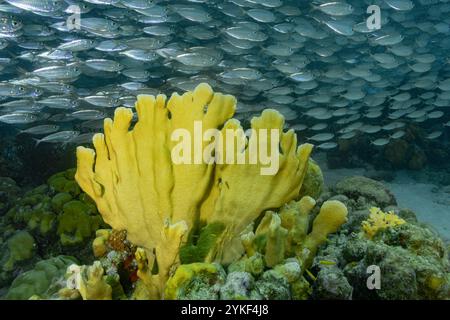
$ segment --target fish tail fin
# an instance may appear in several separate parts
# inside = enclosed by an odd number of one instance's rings
[[[35,138],[32,139],[36,142],[35,144],[35,148],[37,148],[40,144],[40,143],[43,141]]]
[[[31,73],[21,67],[17,66],[16,68],[18,72],[26,76],[32,75],[31,74]]]
[[[14,128],[15,132],[16,130],[17,135],[19,135],[23,134],[25,130],[22,130],[18,128]]]

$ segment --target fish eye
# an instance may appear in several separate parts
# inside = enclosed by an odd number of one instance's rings
[[[19,89],[18,87],[19,91],[23,92],[24,90],[25,92],[25,88],[23,87],[19,87]]]
[[[12,25],[15,26],[19,25],[18,24],[18,22],[16,21],[12,21]]]

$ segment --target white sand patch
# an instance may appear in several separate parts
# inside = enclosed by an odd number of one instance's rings
[[[390,182],[383,182],[389,190],[393,193],[397,200],[399,207],[410,209],[415,212],[419,221],[428,224],[442,236],[445,240],[450,241],[450,193],[445,192],[435,185],[430,183],[419,182],[409,175],[407,171],[397,171],[394,180]],[[322,168],[324,175],[326,185],[330,186],[347,177],[358,175],[367,176],[365,168],[339,169],[328,169],[323,154],[316,154],[314,158]]]
[[[408,208],[414,211],[419,221],[426,223],[433,227],[441,236],[450,241],[450,194],[439,190],[439,188],[432,184],[420,183],[408,176],[406,172],[398,172],[395,181],[385,184],[395,196],[400,207]]]

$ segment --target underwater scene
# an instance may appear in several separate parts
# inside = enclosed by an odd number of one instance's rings
[[[450,300],[450,0],[0,0],[0,300]]]

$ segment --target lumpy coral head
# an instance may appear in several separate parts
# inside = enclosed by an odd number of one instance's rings
[[[238,121],[231,119],[235,112],[236,100],[233,96],[215,93],[208,84],[201,84],[192,92],[187,92],[182,95],[173,94],[168,102],[165,95],[151,96],[139,96],[136,105],[138,121],[130,131],[133,114],[132,109],[116,108],[114,120],[106,119],[104,125],[104,134],[96,134],[93,139],[95,150],[82,147],[77,148],[78,165],[76,179],[80,186],[96,203],[105,221],[116,230],[126,230],[131,242],[146,249],[151,256],[154,252],[159,271],[170,266],[160,265],[162,260],[177,263],[179,247],[185,242],[188,234],[198,223],[224,223],[224,232],[208,259],[225,261],[225,250],[246,226],[254,220],[266,209],[279,207],[298,196],[313,145],[305,144],[297,148],[297,141],[294,131],[283,132],[284,118],[276,110],[267,110],[259,117],[252,120],[252,134],[249,138],[238,135],[224,139],[211,138],[209,141],[201,138],[215,130],[224,134],[227,129],[242,129]],[[273,135],[279,134],[278,144],[268,146],[269,151],[280,150],[276,157],[280,168],[272,175],[260,174],[265,166],[260,163],[250,163],[251,149],[260,132],[268,131]],[[231,138],[237,143],[233,151],[241,154],[247,161],[243,164],[218,163],[213,160],[221,154],[226,159],[231,151],[224,147]],[[187,144],[193,152],[186,154],[177,150],[181,137],[193,137]],[[206,149],[218,151],[207,156],[196,151]],[[174,154],[179,154],[183,161],[174,161]],[[266,143],[271,144],[270,136]]]

